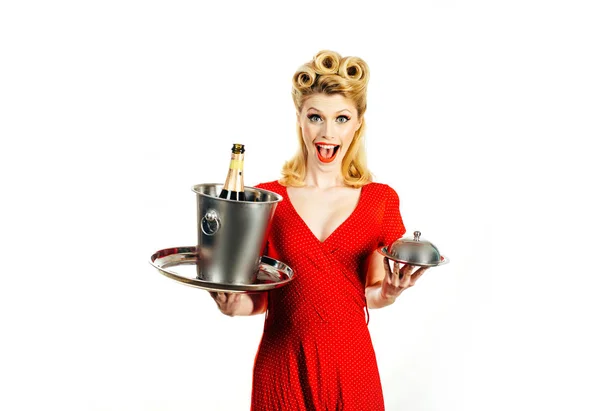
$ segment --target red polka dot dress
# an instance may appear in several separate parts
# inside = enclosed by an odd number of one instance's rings
[[[276,181],[256,186],[280,194],[283,198],[276,209],[264,254],[290,265],[295,273],[295,279],[285,286],[269,292],[264,331],[255,361],[252,392],[252,410],[311,410],[322,411],[329,410],[376,411],[385,409],[376,358],[367,325],[368,313],[366,308],[365,285],[368,256],[380,246],[389,244],[403,235],[405,230],[399,210],[399,200],[395,191],[385,184],[371,183],[363,186],[356,208],[350,216],[323,242],[316,238],[291,204],[285,187]]]

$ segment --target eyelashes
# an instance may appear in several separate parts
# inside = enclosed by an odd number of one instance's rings
[[[321,116],[317,114],[308,114],[307,117],[309,121],[314,123],[323,121],[323,120]],[[341,123],[345,123],[349,121],[350,117],[346,115],[341,115],[336,117],[336,122]]]

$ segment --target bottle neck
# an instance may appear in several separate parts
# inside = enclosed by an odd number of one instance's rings
[[[243,171],[244,153],[232,153],[230,163],[229,170],[223,189],[230,191],[240,192],[244,191],[243,175]]]
[[[244,154],[242,153],[243,154],[232,153],[231,158],[229,169],[244,171],[243,170]]]

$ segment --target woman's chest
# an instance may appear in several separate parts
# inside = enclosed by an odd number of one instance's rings
[[[330,236],[351,217],[359,205],[361,193],[361,189],[350,189],[328,192],[319,192],[312,190],[298,189],[288,191],[288,198],[291,206],[313,234],[319,241],[323,242]]]

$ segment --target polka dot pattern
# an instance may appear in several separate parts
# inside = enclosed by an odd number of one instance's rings
[[[298,214],[290,201],[285,187],[274,181],[256,186],[284,196],[276,209],[264,254],[288,264],[295,271],[295,279],[283,287],[270,291],[263,335],[255,360],[252,393],[252,410],[334,410],[375,411],[385,409],[376,358],[367,325],[368,321],[365,293],[367,259],[376,248],[389,244],[404,234],[405,230],[399,210],[399,198],[390,186],[372,182],[363,187],[355,210],[324,242],[319,241]]]

